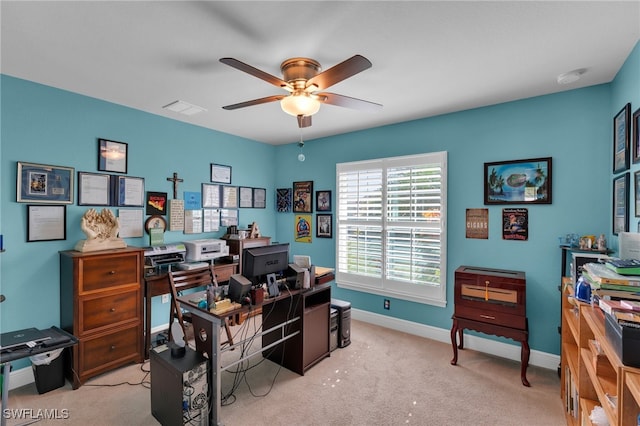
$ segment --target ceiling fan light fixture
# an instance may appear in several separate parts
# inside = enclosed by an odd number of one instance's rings
[[[282,110],[288,114],[296,117],[300,115],[305,116],[310,116],[318,112],[320,108],[320,102],[313,97],[305,93],[294,94],[284,97],[280,102]]]

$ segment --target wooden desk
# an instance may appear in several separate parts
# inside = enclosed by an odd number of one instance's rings
[[[264,318],[265,312],[269,312],[270,322],[269,327],[233,345],[220,348],[220,328],[225,317],[246,313],[253,308],[248,305],[218,315],[198,307],[192,300],[198,300],[198,293],[177,297],[181,307],[191,312],[194,329],[201,338],[195,339],[197,351],[207,354],[209,361],[208,377],[212,400],[210,406],[209,425],[220,425],[221,395],[221,372],[235,366],[240,362],[275,347],[286,351],[284,364],[286,368],[293,368],[301,374],[325,356],[329,356],[329,320],[330,285],[325,284],[302,290],[283,291],[280,296],[266,299],[261,306]],[[223,366],[221,354],[252,341],[257,337],[262,337],[262,347],[251,352],[239,351],[240,359]],[[304,309],[296,309],[291,316],[286,315],[291,304],[303,307],[307,298],[313,305],[306,313]],[[327,339],[317,339],[318,326],[322,327]],[[316,305],[324,305],[325,293],[327,298],[325,310],[316,309]],[[326,351],[318,346],[318,340],[326,344]],[[293,339],[294,344],[283,345],[281,343]],[[305,339],[304,334],[306,329],[310,335]],[[281,313],[275,320],[276,313]],[[315,341],[311,343],[307,344],[310,339]]]
[[[167,272],[162,274],[154,275],[145,277],[145,321],[144,326],[145,340],[144,355],[145,359],[149,359],[149,351],[151,347],[151,306],[153,297],[171,293],[170,286]],[[230,263],[228,264],[214,264],[214,272],[217,280],[220,285],[228,281],[231,275],[237,273],[238,263]]]

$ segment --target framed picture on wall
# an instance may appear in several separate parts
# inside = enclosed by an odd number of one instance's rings
[[[633,113],[632,120],[632,135],[633,157],[633,162],[636,163],[640,162],[640,107]]]
[[[332,214],[316,214],[316,237],[321,238],[332,238]]]
[[[320,191],[316,191],[316,210],[319,212],[329,212],[332,210],[331,203],[331,195],[332,195],[330,190],[324,190]]]
[[[613,179],[613,200],[612,204],[613,210],[613,234],[617,235],[621,232],[629,232],[629,205],[628,201],[629,197],[629,187],[630,173],[627,172]]]
[[[17,162],[17,202],[60,204],[72,204],[74,201],[74,179],[75,169],[71,167],[67,167],[21,162]]]
[[[635,211],[635,217],[640,217],[640,171],[636,171],[634,174],[634,191]]]
[[[552,204],[552,157],[484,163],[484,204]]]
[[[98,142],[99,147],[98,150],[98,170],[101,171],[123,173],[127,174],[128,150],[128,143],[113,141],[103,139],[99,139]]]
[[[629,152],[630,142],[630,137],[629,133],[630,127],[631,104],[627,103],[616,115],[613,120],[613,147],[614,151],[613,160],[613,174],[627,170],[630,165],[630,156]]]
[[[293,211],[303,213],[311,213],[313,210],[313,181],[300,181],[298,182],[293,182]]]
[[[27,205],[27,242],[43,241],[66,240],[66,205]]]
[[[292,188],[277,188],[276,191],[276,208],[277,212],[292,212]]]

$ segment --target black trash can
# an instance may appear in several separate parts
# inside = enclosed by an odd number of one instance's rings
[[[46,353],[35,355],[30,357],[35,380],[36,387],[39,395],[61,387],[65,385],[63,354],[63,349],[58,349]]]

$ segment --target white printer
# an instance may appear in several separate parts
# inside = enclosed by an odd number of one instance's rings
[[[186,247],[187,255],[186,260],[190,262],[197,262],[211,260],[229,255],[229,248],[224,240],[218,239],[200,239],[198,240],[185,241],[184,244]]]

